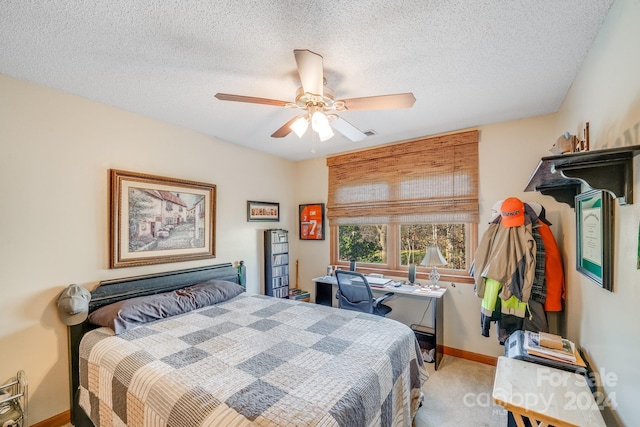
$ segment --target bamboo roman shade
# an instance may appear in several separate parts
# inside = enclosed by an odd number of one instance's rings
[[[477,223],[479,218],[478,195],[478,130],[426,138],[350,153],[328,157],[327,162],[329,169],[329,187],[327,215],[333,225],[359,224],[418,223]]]

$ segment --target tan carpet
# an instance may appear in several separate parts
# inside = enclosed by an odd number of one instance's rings
[[[445,355],[437,372],[432,364],[427,364],[429,371],[430,377],[423,387],[425,399],[414,420],[414,427],[465,427],[470,426],[507,427],[507,412],[500,406],[493,403],[491,396],[495,371],[495,367],[467,360]]]

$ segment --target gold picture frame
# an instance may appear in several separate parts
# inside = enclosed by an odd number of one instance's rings
[[[110,169],[110,268],[117,268],[215,258],[216,200],[216,186],[212,184],[140,173]]]

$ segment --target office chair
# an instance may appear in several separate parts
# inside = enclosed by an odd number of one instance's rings
[[[335,273],[338,285],[336,296],[339,302],[339,308],[378,315],[384,317],[393,309],[388,306],[381,303],[395,294],[389,292],[381,297],[374,299],[370,286],[366,278],[363,274],[351,271],[340,270],[336,270]]]

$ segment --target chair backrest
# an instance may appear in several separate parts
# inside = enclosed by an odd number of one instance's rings
[[[336,270],[335,275],[337,280],[338,286],[337,296],[340,308],[350,310],[359,311],[367,313],[374,313],[373,294],[366,278],[363,274],[357,272],[341,270]]]

